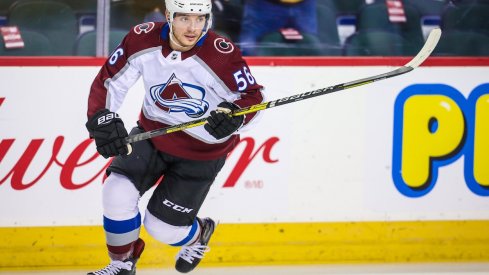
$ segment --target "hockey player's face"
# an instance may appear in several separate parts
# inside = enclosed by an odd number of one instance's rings
[[[181,46],[188,47],[192,47],[196,44],[202,33],[207,21],[206,15],[186,14],[176,14],[173,23],[173,33],[174,37]]]

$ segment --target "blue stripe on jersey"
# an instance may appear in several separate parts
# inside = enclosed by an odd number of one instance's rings
[[[104,223],[104,230],[111,233],[120,234],[127,233],[139,228],[141,225],[141,216],[139,212],[138,213],[134,218],[128,220],[124,220],[120,221],[112,220],[104,216],[103,225]]]
[[[207,32],[203,37],[202,36],[196,44],[196,46],[202,46],[204,42],[207,37]]]
[[[167,22],[162,28],[160,36],[163,40],[168,40],[169,36],[169,25]]]
[[[188,235],[181,241],[177,243],[173,244],[170,245],[172,246],[181,246],[187,244],[194,236],[197,230],[198,226],[198,223],[196,218],[193,223],[191,229]]]

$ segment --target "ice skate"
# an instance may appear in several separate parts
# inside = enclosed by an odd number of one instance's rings
[[[201,219],[197,218],[198,221],[201,227],[201,230],[199,238],[194,244],[187,246],[183,246],[177,255],[176,260],[176,264],[175,266],[176,270],[182,273],[187,273],[193,270],[200,262],[204,255],[204,253],[209,251],[210,249],[207,245],[215,229],[215,223],[212,219],[208,218]]]
[[[87,273],[87,275],[136,275],[136,264],[142,253],[144,249],[145,244],[142,239],[138,239],[134,245],[133,255],[129,258],[123,261],[112,260],[109,265],[102,269],[94,272]]]

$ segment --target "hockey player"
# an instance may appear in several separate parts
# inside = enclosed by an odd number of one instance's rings
[[[106,158],[116,156],[107,170],[108,177],[103,186],[103,223],[108,251],[111,261],[105,268],[87,274],[135,274],[136,264],[144,249],[144,242],[139,238],[140,228],[143,223],[146,231],[157,240],[173,246],[181,246],[175,266],[178,271],[185,273],[195,269],[208,249],[208,244],[216,225],[212,219],[196,217],[200,208],[216,176],[224,164],[227,154],[238,144],[240,131],[250,127],[250,123],[256,119],[256,114],[230,117],[227,112],[263,102],[262,88],[253,77],[239,50],[233,43],[210,30],[212,19],[211,0],[165,0],[167,23],[147,22],[134,27],[113,52],[101,69],[93,82],[88,100],[88,121],[86,125],[91,137],[95,140],[97,151]],[[122,120],[117,113],[129,89],[142,76],[145,94],[137,126],[132,129],[131,135],[208,116],[207,125],[177,132],[134,143],[130,148],[123,140],[128,136]],[[162,181],[155,189],[150,199],[142,222],[138,207],[139,197],[152,188],[163,175]]]

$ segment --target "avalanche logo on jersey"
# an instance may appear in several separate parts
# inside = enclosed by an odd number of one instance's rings
[[[144,32],[144,33],[148,33],[155,27],[155,23],[153,22],[147,22],[140,24],[134,27],[133,30],[136,34],[140,34]]]
[[[205,94],[205,89],[195,85],[184,83],[173,74],[165,84],[156,85],[150,88],[150,94],[156,106],[169,113],[174,112],[183,112],[191,118],[197,118],[205,114],[209,107],[209,103],[204,100]]]

